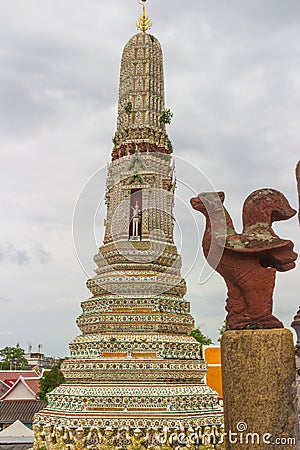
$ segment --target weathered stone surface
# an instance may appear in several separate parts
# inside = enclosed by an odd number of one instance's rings
[[[293,391],[293,384],[295,380],[295,363],[293,339],[291,331],[284,329],[275,329],[271,330],[244,330],[226,331],[221,342],[222,366],[225,429],[226,433],[238,433],[227,437],[226,450],[253,449],[295,449],[296,445],[287,439],[296,439],[295,423],[296,418]],[[247,440],[247,433],[257,433],[257,435],[248,435],[248,444]],[[252,445],[252,436],[255,441]],[[234,443],[235,439],[239,443]]]
[[[274,189],[263,188],[252,192],[244,202],[243,211],[243,232],[240,234],[236,232],[229,214],[223,204],[225,196],[223,192],[212,192],[202,193],[191,199],[192,207],[205,215],[206,219],[206,227],[202,243],[204,254],[210,264],[225,280],[228,290],[226,309],[228,313],[226,320],[226,329],[234,329],[263,328],[270,329],[283,327],[282,322],[272,315],[273,295],[275,284],[276,271],[284,272],[294,268],[297,255],[293,250],[293,243],[289,240],[282,239],[276,235],[272,227],[274,221],[287,220],[297,213],[289,204],[288,201],[282,193]]]

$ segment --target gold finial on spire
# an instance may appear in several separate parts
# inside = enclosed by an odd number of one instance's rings
[[[143,11],[136,25],[138,29],[142,31],[143,32],[145,32],[151,28],[152,24],[152,22],[147,13],[145,5],[143,5]],[[148,0],[140,0],[144,3]],[[141,4],[139,0],[138,1],[138,3]]]

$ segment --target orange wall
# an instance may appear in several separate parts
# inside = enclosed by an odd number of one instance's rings
[[[223,397],[222,392],[222,385],[221,364],[221,360],[220,347],[204,347],[204,358],[208,365],[208,371],[206,375],[206,384],[218,393],[221,399]]]
[[[205,350],[205,359],[208,364],[217,364],[221,365],[221,358],[220,347],[207,347]]]

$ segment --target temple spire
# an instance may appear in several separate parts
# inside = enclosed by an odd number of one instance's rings
[[[161,46],[157,38],[144,31],[151,26],[151,21],[148,17],[143,4],[143,13],[137,25],[141,31],[130,38],[123,50],[121,62],[118,107],[117,129],[113,139],[114,145],[112,159],[114,160],[133,153],[137,144],[140,152],[159,151],[163,153],[172,153],[172,147],[166,131],[166,126],[169,122],[165,121],[165,103],[163,57]]]
[[[141,31],[132,36],[124,47],[121,64],[117,128],[113,141],[112,161],[108,167],[105,201],[107,207],[104,241],[94,259],[97,266],[94,276],[86,282],[91,294],[82,304],[82,313],[77,321],[81,334],[70,343],[71,356],[65,360],[61,369],[66,381],[49,394],[47,407],[34,417],[35,449],[42,448],[49,450],[98,448],[104,450],[119,449],[144,450],[163,449],[178,450],[179,433],[194,442],[192,436],[210,435],[221,423],[221,409],[218,403],[218,394],[205,384],[206,364],[202,356],[202,346],[191,334],[194,327],[194,320],[190,313],[189,303],[185,300],[186,284],[181,274],[181,259],[174,241],[174,222],[173,213],[175,184],[171,142],[166,132],[170,112],[165,108],[163,62],[162,49],[157,38],[145,32],[152,25],[144,8],[145,0],[138,0],[144,9],[138,24]]]
[[[151,28],[152,24],[152,22],[147,13],[145,5],[143,5],[143,11],[136,25],[138,27],[136,28],[140,30],[143,32],[145,32]]]

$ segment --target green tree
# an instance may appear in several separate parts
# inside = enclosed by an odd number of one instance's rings
[[[46,395],[52,391],[55,388],[66,381],[60,369],[63,360],[61,360],[53,366],[50,371],[45,371],[42,378],[40,380],[40,390],[38,395],[41,400],[46,400]]]
[[[29,364],[28,363],[25,357],[25,353],[24,349],[20,348],[19,344],[17,344],[16,347],[8,347],[8,346],[0,350],[1,366],[2,370],[19,370],[24,369],[24,367]]]
[[[218,342],[220,342],[224,333],[225,333],[226,329],[226,319],[224,319],[223,325],[222,325],[220,329],[219,327],[219,335]]]
[[[207,336],[203,334],[201,330],[197,328],[197,329],[192,330],[191,335],[192,336],[199,342],[203,345],[209,345],[213,344],[213,341]]]

